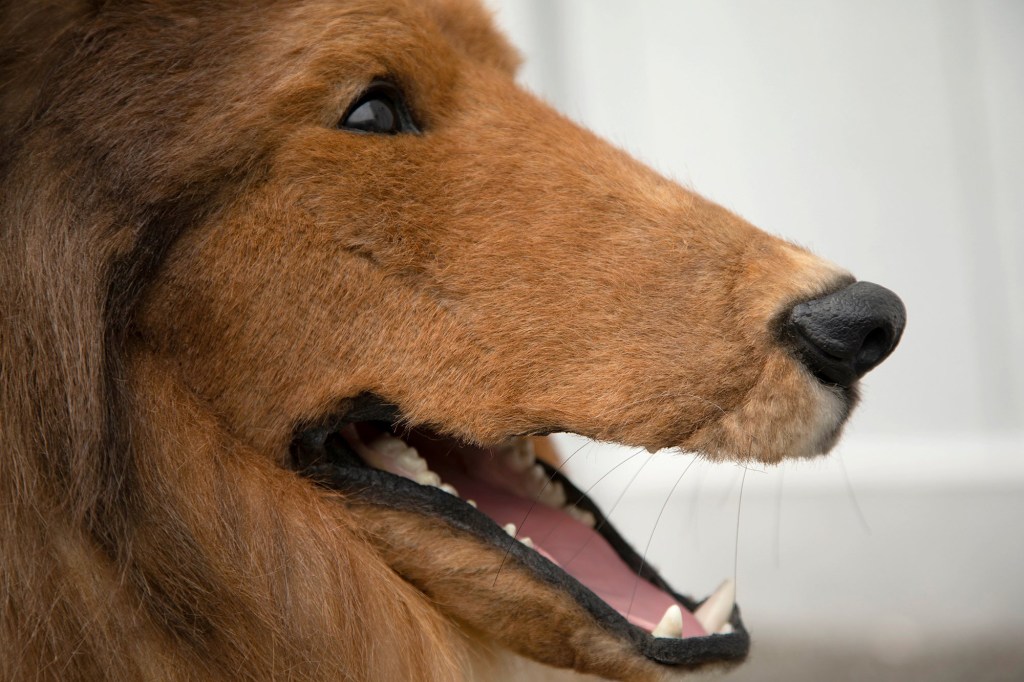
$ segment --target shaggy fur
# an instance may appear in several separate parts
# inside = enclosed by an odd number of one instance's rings
[[[257,2],[115,1],[78,3],[6,2],[0,5],[0,289],[5,293],[0,326],[0,677],[7,680],[272,679],[455,680],[494,663],[506,649],[545,663],[621,679],[656,679],[668,673],[610,640],[575,603],[511,565],[503,592],[491,584],[499,557],[421,516],[369,507],[317,488],[285,467],[295,427],[324,417],[346,398],[370,391],[399,406],[405,419],[474,443],[496,443],[517,434],[563,430],[650,448],[680,446],[712,456],[771,461],[826,451],[847,413],[836,395],[813,379],[778,343],[772,323],[789,305],[847,282],[847,275],[668,181],[554,112],[512,83],[517,58],[476,4],[459,0]],[[348,134],[335,126],[348,106],[374,77],[388,77],[404,91],[423,134],[390,136]],[[505,603],[533,609],[513,619]]]

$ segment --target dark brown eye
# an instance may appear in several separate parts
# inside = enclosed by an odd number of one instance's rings
[[[352,105],[339,124],[339,128],[357,132],[392,135],[409,132],[418,132],[410,116],[401,92],[392,84],[385,82],[374,82]]]

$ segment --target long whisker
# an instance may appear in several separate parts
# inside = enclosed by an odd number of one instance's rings
[[[718,504],[719,510],[724,513],[727,509],[729,505],[729,501],[732,496],[732,492],[736,487],[737,482],[740,477],[734,472],[731,479],[729,482],[728,488],[722,496]],[[737,465],[745,471],[745,466],[741,463]]]
[[[780,466],[775,509],[775,527],[774,550],[774,564],[775,568],[779,568],[781,564],[781,552],[780,548],[781,542],[781,521],[782,499],[783,488],[785,468]]]
[[[639,581],[644,568],[646,564],[646,559],[658,525],[664,513],[671,498],[681,481],[692,465],[696,462],[698,458],[694,456],[680,474],[671,488],[663,503],[659,512],[644,550],[639,568],[637,574],[626,615],[627,620],[630,614],[632,606],[634,602]]]
[[[700,538],[700,509],[699,498],[703,484],[705,480],[706,468],[700,468],[695,473],[696,479],[692,495],[690,499],[688,517],[692,529],[689,536],[694,544],[695,549],[699,551],[701,543]]]
[[[739,498],[737,508],[736,526],[734,550],[734,561],[733,582],[734,586],[738,587],[738,562],[741,520],[742,500],[746,474],[748,470],[744,467],[740,485]]]
[[[515,534],[512,536],[497,570],[492,587],[496,584],[498,578],[511,550],[511,548],[518,539],[519,533],[531,513],[538,502],[540,497],[555,478],[553,473],[545,481],[544,485],[531,502],[526,514],[516,529]],[[555,468],[555,472],[560,473],[572,458],[592,443],[591,441],[586,441]]]
[[[621,460],[589,486],[586,490],[582,491],[584,496],[589,496],[590,492],[608,476],[620,467],[628,462],[643,452],[643,449],[639,449],[627,457]],[[550,537],[552,533],[560,527],[565,517],[560,517],[556,523],[548,530],[543,539],[544,540]]]
[[[850,478],[841,454],[837,459],[844,477],[845,485],[849,498],[853,506],[860,523],[867,535],[872,535],[872,530],[865,516],[857,498]]]
[[[642,471],[650,461],[654,458],[648,456],[627,483],[607,512],[603,516],[602,520],[594,527],[595,533],[589,535],[586,541],[581,545],[570,559],[565,564],[566,567],[572,563],[589,544],[593,538],[608,521],[611,515],[623,498],[625,494]],[[641,453],[645,450],[641,448],[632,454],[629,459]]]

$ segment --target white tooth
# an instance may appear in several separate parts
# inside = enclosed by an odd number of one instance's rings
[[[429,469],[426,460],[419,456],[414,449],[409,448],[398,457],[398,462],[401,467],[413,474],[421,473]]]
[[[390,456],[395,456],[400,454],[410,447],[405,442],[398,438],[389,434],[383,434],[368,444],[371,448],[379,453]]]
[[[441,483],[438,487],[442,490],[458,498],[458,494],[455,488],[451,485],[447,483]]]
[[[414,480],[421,485],[439,486],[441,482],[439,475],[432,471],[426,470],[427,471],[420,472],[415,475]]]
[[[534,545],[530,537],[525,537],[518,539],[522,544],[529,548],[534,548]]]
[[[508,523],[503,526],[504,531],[510,536],[515,537],[517,529],[514,523]]]
[[[718,632],[717,634],[731,634],[735,631],[730,623],[726,623]]]
[[[548,506],[558,509],[562,508],[566,501],[566,495],[561,482],[556,481],[547,485],[540,494],[539,501]]]
[[[468,500],[465,500],[467,504],[474,508],[477,508],[477,504],[475,500],[471,499],[466,499]]]
[[[682,633],[683,621],[681,609],[678,605],[674,604],[668,607],[661,620],[651,633],[654,637],[673,638],[682,638]]]
[[[542,465],[538,464],[534,464],[529,471],[529,478],[534,482],[542,485],[546,479],[547,475]]]
[[[693,614],[707,633],[712,634],[719,632],[728,621],[731,615],[735,601],[735,583],[730,579],[726,579],[715,591]]]
[[[580,522],[592,528],[596,526],[596,520],[592,513],[588,511],[580,509],[573,505],[571,505],[564,508],[564,511],[570,516]]]
[[[520,472],[525,471],[536,462],[536,458],[533,448],[532,442],[526,439],[516,440],[502,455],[508,468],[515,472]]]

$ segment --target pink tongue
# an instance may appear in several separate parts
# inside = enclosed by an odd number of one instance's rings
[[[431,469],[438,473],[444,481],[453,485],[463,499],[474,499],[479,509],[500,525],[514,523],[518,529],[517,538],[530,537],[537,550],[558,565],[633,623],[649,632],[654,629],[670,605],[676,604],[681,608],[683,617],[683,638],[707,635],[700,624],[688,610],[671,596],[636,574],[622,561],[608,542],[593,529],[560,511],[501,490],[467,475],[452,457],[429,457]]]

